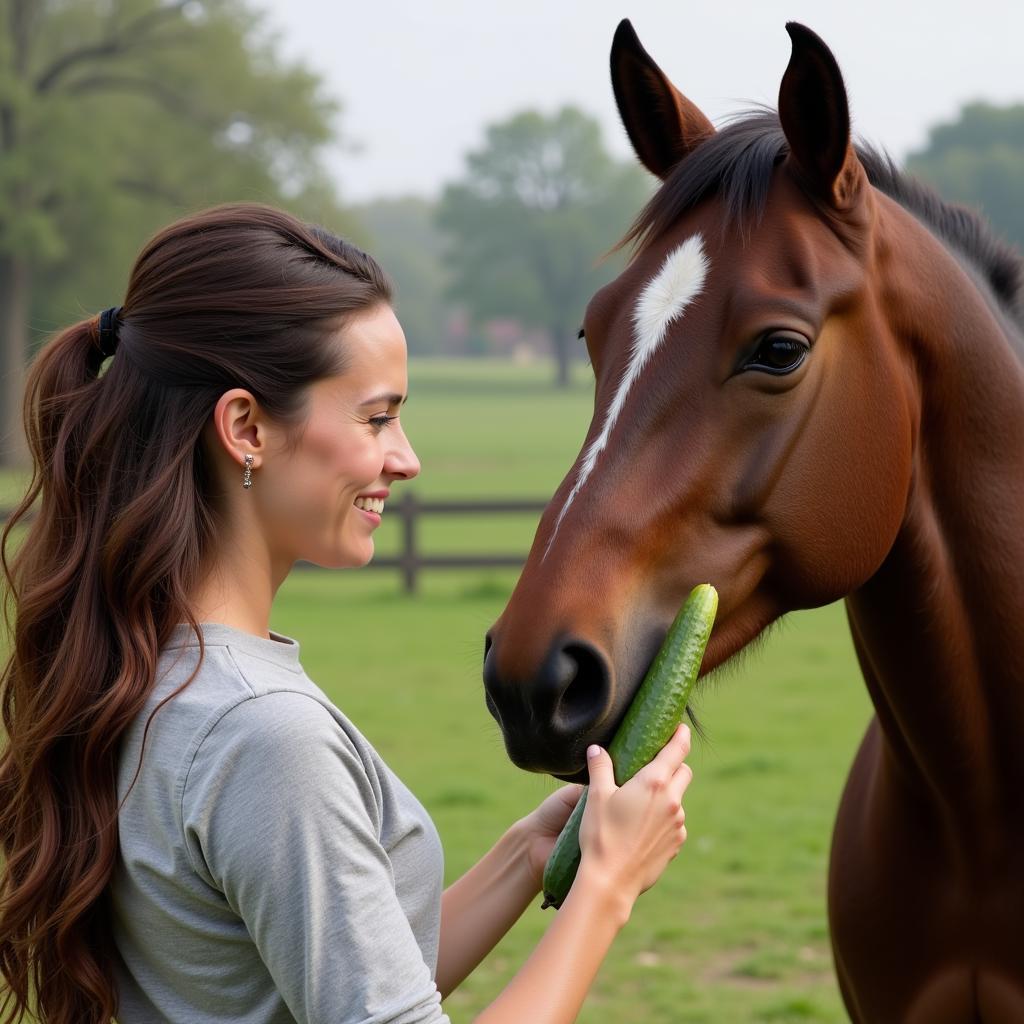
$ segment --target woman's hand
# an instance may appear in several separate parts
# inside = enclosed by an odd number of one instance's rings
[[[690,749],[690,730],[682,722],[657,756],[622,787],[615,786],[611,757],[602,749],[597,758],[587,758],[591,781],[588,805],[581,824],[580,842],[586,859],[603,876],[608,876],[633,893],[633,900],[653,884],[686,840],[685,813],[680,803],[693,774],[684,760]],[[582,785],[570,784],[555,791],[515,826],[525,844],[527,871],[540,892],[545,864],[564,825],[584,790]]]
[[[541,890],[544,868],[557,838],[581,795],[584,786],[576,784],[570,784],[561,787],[549,796],[533,811],[516,824],[524,837],[526,848],[525,855],[531,878],[535,880],[537,892]]]
[[[580,871],[588,870],[633,901],[657,880],[686,839],[685,814],[681,804],[682,797],[692,778],[692,771],[684,760],[690,751],[690,733],[686,724],[680,724],[673,735],[655,757],[619,788],[615,783],[612,761],[606,749],[594,748],[588,749],[589,791],[580,829],[582,857]]]

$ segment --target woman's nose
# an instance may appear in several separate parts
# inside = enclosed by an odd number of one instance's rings
[[[420,462],[408,440],[403,433],[401,439],[401,443],[392,450],[387,463],[385,467],[386,471],[396,476],[411,479],[418,475],[420,471]]]

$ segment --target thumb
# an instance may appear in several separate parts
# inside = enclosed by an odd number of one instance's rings
[[[603,748],[595,744],[587,747],[587,760],[591,791],[600,794],[605,794],[613,791],[615,787],[613,765],[609,753]]]

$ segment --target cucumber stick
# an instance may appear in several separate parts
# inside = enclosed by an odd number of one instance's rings
[[[718,607],[718,592],[709,584],[701,584],[694,588],[670,627],[664,642],[608,748],[613,764],[616,785],[621,786],[653,758],[665,745],[683,718],[687,702],[699,673]],[[559,836],[546,864],[543,879],[544,901],[542,907],[561,906],[572,884],[580,863],[579,831],[589,787],[585,787],[578,802]]]

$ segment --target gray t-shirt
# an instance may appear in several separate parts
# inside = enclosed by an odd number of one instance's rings
[[[447,1021],[434,980],[439,942],[443,860],[440,840],[428,813],[348,719],[303,672],[296,640],[273,631],[267,639],[221,623],[201,623],[206,655],[196,678],[157,712],[149,727],[140,773],[119,815],[120,856],[109,889],[118,958],[119,1024],[231,1022],[235,1024],[436,1024]],[[199,661],[199,642],[187,624],[178,624],[170,643],[160,652],[155,689],[125,736],[120,755],[117,796],[123,800],[138,765],[144,725],[154,707],[187,679]]]

